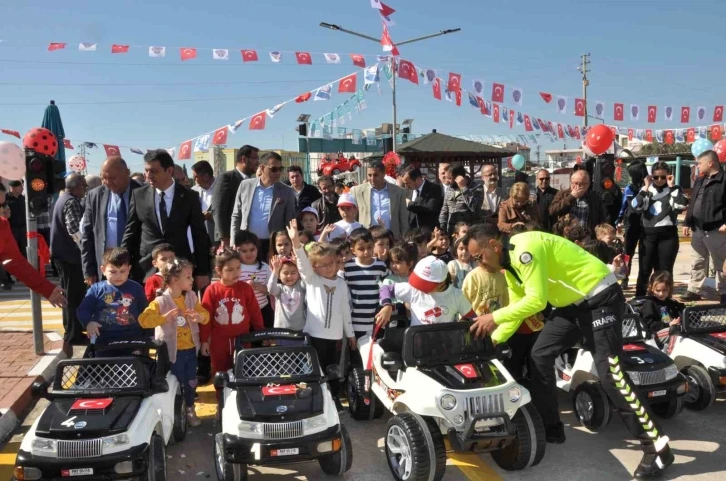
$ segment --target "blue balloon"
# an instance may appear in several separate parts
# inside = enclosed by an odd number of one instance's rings
[[[713,150],[713,144],[709,141],[707,139],[699,138],[692,145],[691,150],[694,157],[698,158],[699,155],[708,150]]]
[[[512,159],[511,162],[512,166],[517,170],[521,170],[525,168],[526,160],[524,156],[520,154],[516,154]]]

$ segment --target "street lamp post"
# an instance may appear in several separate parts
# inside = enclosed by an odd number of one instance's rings
[[[396,145],[397,125],[396,127],[397,117],[396,88],[396,66],[395,57],[391,55],[390,62],[392,77],[392,104],[393,120],[392,143],[393,152],[396,150]],[[343,28],[337,25],[321,22],[319,26],[349,34],[372,41],[376,43],[380,43],[380,39]],[[396,43],[396,47],[448,34],[457,32],[462,29],[459,28],[445,30],[432,34],[419,37]]]

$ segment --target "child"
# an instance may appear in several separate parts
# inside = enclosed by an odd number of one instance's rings
[[[388,266],[389,260],[389,252],[393,243],[393,234],[382,226],[371,226],[369,230],[373,238],[374,246],[374,256],[379,260],[383,262]]]
[[[241,260],[241,270],[239,280],[248,283],[254,290],[260,308],[262,313],[265,328],[272,328],[274,324],[274,313],[269,303],[267,284],[270,274],[270,270],[268,265],[259,259],[258,250],[259,239],[254,233],[243,230],[237,232],[234,237],[235,248],[239,252]]]
[[[99,343],[106,344],[111,341],[143,336],[143,331],[137,321],[138,317],[148,305],[144,290],[140,284],[128,279],[130,270],[130,254],[126,248],[113,248],[105,251],[103,256],[101,270],[106,280],[95,283],[88,290],[77,310],[77,317],[87,332],[89,338],[96,338]]]
[[[640,312],[643,322],[650,335],[654,335],[660,344],[665,344],[669,336],[669,327],[681,324],[681,314],[686,306],[679,302],[672,299],[673,289],[673,279],[671,274],[666,271],[658,271],[651,276],[649,284],[649,292],[644,301]],[[666,349],[668,354],[672,349],[672,343],[668,343]]]
[[[364,226],[355,220],[358,212],[356,200],[354,196],[348,193],[345,193],[339,196],[337,206],[342,219],[334,224],[339,228],[329,236],[330,240],[343,235],[349,235],[355,229],[362,227]]]
[[[301,226],[301,230],[305,232],[309,232],[313,234],[314,240],[318,240],[320,233],[318,229],[318,218],[319,216],[317,210],[312,207],[305,207],[301,212],[298,218],[299,220],[299,225]]]
[[[271,260],[272,274],[268,282],[268,291],[276,298],[274,327],[302,331],[305,325],[305,286],[302,281],[295,261],[288,257],[273,256]]]
[[[452,279],[455,288],[462,289],[464,280],[465,278],[473,268],[471,261],[471,256],[467,248],[466,244],[463,243],[463,237],[457,238],[454,244],[454,249],[456,253],[456,259],[454,259],[448,263],[448,269]]]
[[[287,231],[277,231],[272,234],[270,240],[270,247],[269,251],[271,257],[276,255],[282,257],[292,257],[292,243],[288,236]]]
[[[587,240],[580,246],[585,250],[606,264],[618,280],[623,279],[626,273],[627,267],[621,254],[616,255],[615,251],[611,247],[601,240]]]
[[[161,269],[168,263],[174,261],[175,257],[175,251],[173,245],[166,243],[160,243],[152,251],[152,265],[157,268],[157,272],[146,279],[144,290],[148,302],[151,302],[157,295],[161,288],[163,282],[161,274]]]
[[[428,248],[428,244],[430,240],[431,233],[428,229],[422,228],[413,228],[404,234],[403,239],[406,242],[417,247],[417,259],[421,260],[429,255]]]
[[[139,324],[145,328],[155,328],[155,338],[166,342],[169,354],[169,359],[172,363],[171,371],[179,381],[187,409],[187,420],[190,426],[196,427],[202,424],[194,411],[194,402],[197,383],[197,354],[200,348],[199,326],[209,323],[209,312],[201,306],[197,296],[193,291],[193,265],[185,259],[175,259],[161,268],[163,294],[156,297],[139,317]]]
[[[381,287],[380,296],[381,310],[375,317],[376,323],[384,327],[389,322],[393,306],[392,299],[409,304],[411,313],[411,326],[439,323],[453,322],[461,318],[474,318],[475,314],[469,301],[462,294],[460,290],[452,286],[445,263],[434,256],[428,256],[417,263],[407,282],[391,284]]]
[[[349,238],[352,253],[355,258],[345,262],[345,280],[349,288],[352,306],[352,323],[356,339],[373,332],[374,317],[378,304],[379,283],[388,275],[388,270],[384,262],[374,258],[374,238],[366,228],[360,228],[352,231]]]
[[[591,235],[588,229],[576,222],[575,224],[564,227],[563,232],[563,236],[567,239],[576,244],[582,247],[585,243],[591,239]]]
[[[203,355],[211,355],[211,362],[212,372],[226,371],[232,368],[236,337],[254,331],[265,329],[255,290],[247,283],[240,281],[241,258],[238,252],[225,248],[215,259],[215,270],[220,280],[212,283],[205,291],[202,302],[203,307],[211,315],[211,322],[200,327],[201,351]]]
[[[617,237],[617,233],[615,228],[612,225],[605,223],[595,226],[594,230],[596,239],[603,242],[608,245],[612,243]]]
[[[314,233],[309,231],[301,231],[299,234],[299,239],[302,245],[306,247],[307,247],[312,243],[316,241],[316,237]]]
[[[382,286],[392,285],[396,283],[403,283],[407,282],[411,272],[417,260],[417,250],[415,246],[405,243],[401,243],[392,247],[389,254],[390,262],[390,273],[381,283]],[[408,318],[406,305],[399,303],[396,299],[392,299],[392,303],[396,305],[398,313]]]
[[[464,237],[468,231],[469,225],[467,222],[460,221],[455,224],[454,228],[454,232],[452,237],[454,241],[460,239]]]
[[[353,258],[353,255],[350,248],[350,243],[346,237],[339,237],[333,240],[329,243],[334,247],[338,262],[337,269],[338,273],[337,274],[339,277],[344,279],[345,275],[344,269],[345,263],[349,260]],[[325,228],[324,231],[325,234]]]
[[[444,232],[437,228],[435,228],[427,245],[427,250],[433,255],[447,264],[453,260],[453,258],[450,252],[450,248],[449,237]]]

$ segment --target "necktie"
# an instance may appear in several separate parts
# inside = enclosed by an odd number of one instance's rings
[[[117,246],[121,246],[127,220],[127,212],[126,205],[122,194],[119,197],[120,200],[118,204],[117,213]]]
[[[165,199],[165,193],[162,191],[160,194],[160,202],[159,206],[160,212],[160,216],[162,232],[165,232],[168,224],[168,216]]]

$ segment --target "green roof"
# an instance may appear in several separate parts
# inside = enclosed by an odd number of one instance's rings
[[[404,155],[408,154],[412,155],[417,154],[451,156],[453,155],[486,158],[499,158],[511,156],[516,154],[516,152],[501,148],[459,138],[443,134],[437,132],[433,132],[398,146],[396,150],[399,153]]]

